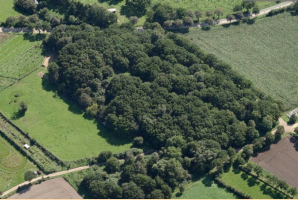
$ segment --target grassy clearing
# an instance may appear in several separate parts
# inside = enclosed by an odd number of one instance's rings
[[[269,95],[284,102],[286,110],[298,106],[297,55],[298,50],[297,29],[298,17],[289,15],[291,13],[284,13],[268,18],[263,18],[255,21],[255,23],[249,24],[229,25],[217,27],[213,27],[208,31],[197,29],[191,29],[189,33],[182,35],[188,38],[194,43],[204,50],[215,55],[220,59],[231,65],[237,71],[253,82],[256,86]]]
[[[13,0],[0,0],[0,23],[5,21],[9,16],[17,16],[21,14],[17,12],[18,11],[15,11],[13,7],[14,7],[13,4]]]
[[[239,170],[231,168],[228,172],[223,174],[221,178],[226,184],[231,186],[238,190],[239,190],[250,196],[255,199],[269,199],[276,198],[280,199],[281,198],[285,198],[283,195],[266,184],[243,172]]]
[[[40,46],[44,36],[40,35],[18,34],[11,34],[7,37],[0,43],[0,91],[4,87],[14,82],[21,77],[27,74],[35,68],[41,65],[43,59],[42,50]]]
[[[98,125],[96,122],[85,117],[83,112],[74,104],[65,99],[53,97],[55,93],[50,86],[36,74],[41,71],[47,72],[43,67],[39,69],[18,83],[1,92],[0,95],[0,110],[8,117],[13,117],[18,108],[21,101],[23,101],[28,105],[28,109],[24,117],[16,118],[11,120],[38,141],[46,148],[61,159],[67,161],[93,156],[97,156],[101,151],[110,150],[113,152],[121,152],[128,149],[132,144],[127,141],[121,141],[111,135],[102,125]],[[15,97],[16,92],[21,95],[19,97]]]
[[[37,170],[37,168],[22,155],[12,146],[3,138],[0,135],[0,191],[4,191],[9,189],[14,186],[24,181],[24,173],[28,170]]]
[[[178,189],[174,191],[172,198],[175,199],[236,199],[237,197],[232,193],[228,192],[223,188],[221,188],[216,184],[214,182],[210,177],[206,177],[201,180],[194,182],[191,183],[186,186],[185,191],[181,195]]]

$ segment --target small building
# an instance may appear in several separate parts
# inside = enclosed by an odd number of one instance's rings
[[[297,108],[293,110],[288,113],[287,116],[290,118],[293,114],[297,116],[298,118],[298,108]]]
[[[116,13],[117,12],[116,8],[111,8],[107,10],[112,13]]]
[[[24,148],[28,150],[30,147],[27,143],[26,145],[25,143]]]

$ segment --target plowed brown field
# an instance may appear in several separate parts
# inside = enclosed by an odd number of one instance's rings
[[[280,179],[286,181],[290,185],[298,188],[298,144],[296,139],[290,136],[287,136],[280,141],[276,144],[271,145],[270,150],[262,153],[259,153],[257,157],[251,158],[251,161],[259,165],[272,174],[276,176]]]
[[[16,194],[10,197],[9,199],[81,199],[83,198],[62,178],[57,178],[42,183],[38,185],[35,185]]]

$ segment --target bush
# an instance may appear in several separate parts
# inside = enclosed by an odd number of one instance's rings
[[[30,182],[30,181],[36,177],[36,174],[35,173],[31,171],[27,171],[26,173],[25,171],[24,178],[25,180]]]
[[[297,120],[297,116],[294,114],[292,114],[289,120],[290,125],[291,124],[294,124]]]
[[[112,153],[111,151],[103,151],[99,154],[98,161],[99,162],[105,162],[110,158],[111,158],[113,154]]]
[[[135,137],[133,143],[134,146],[138,147],[142,146],[144,141],[143,137],[139,136],[141,137]]]
[[[136,16],[131,16],[129,19],[130,22],[134,25],[138,23],[138,17]]]

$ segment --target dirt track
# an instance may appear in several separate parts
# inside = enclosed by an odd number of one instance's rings
[[[256,163],[272,174],[276,176],[280,179],[285,181],[291,186],[298,188],[298,151],[298,144],[296,139],[290,136],[287,136],[277,143],[270,146],[270,150],[262,153],[259,153],[257,157],[251,158],[251,161]]]
[[[47,181],[46,181],[38,185],[31,186],[31,187],[20,192],[8,198],[9,199],[82,199],[82,197],[73,189],[71,185],[70,185],[62,178],[58,178]]]

